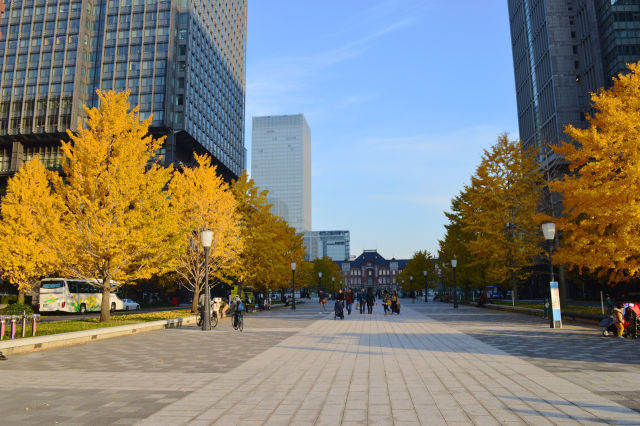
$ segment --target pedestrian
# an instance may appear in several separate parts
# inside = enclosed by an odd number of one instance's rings
[[[623,338],[624,326],[623,311],[624,305],[621,303],[619,303],[616,308],[613,309],[614,319],[614,323],[617,329],[617,335],[619,338]]]
[[[543,317],[548,319],[551,315],[551,309],[550,296],[548,292],[545,296],[544,304],[543,306],[544,308],[543,313]]]
[[[384,311],[384,315],[386,316],[389,310],[390,304],[391,306],[391,301],[388,293],[386,289],[385,291],[384,289],[382,299],[382,303]]]
[[[344,305],[345,297],[345,295],[342,289],[340,289],[336,297],[336,300],[339,300],[343,302],[343,306]]]
[[[410,298],[412,299],[412,303],[415,303],[416,294],[415,291],[412,290],[410,293]]]
[[[400,304],[398,298],[397,292],[394,290],[391,297],[391,312],[394,313],[394,312],[398,314],[400,313]]]
[[[352,305],[354,301],[354,296],[353,292],[351,288],[350,287],[346,296],[346,306],[348,314],[349,316],[351,313],[351,311]]]
[[[358,293],[358,303],[360,314],[364,314],[365,310],[365,304],[366,302],[365,297],[365,293],[364,289],[361,289]]]
[[[607,294],[606,297],[607,311],[607,315],[611,315],[613,311],[614,305],[614,304],[609,294]]]
[[[319,293],[319,302],[322,306],[323,312],[326,312],[325,306],[326,302],[326,295],[325,295],[323,290],[320,290]]]
[[[373,292],[371,288],[370,287],[366,295],[366,299],[368,314],[372,314],[373,308],[374,302],[375,304],[375,297]]]

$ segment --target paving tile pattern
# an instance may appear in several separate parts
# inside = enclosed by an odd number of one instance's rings
[[[561,330],[550,330],[537,319],[462,306],[456,313],[448,304],[404,304],[401,316],[383,316],[377,306],[375,315],[352,315],[337,321],[330,315],[319,314],[316,304],[301,305],[297,311],[278,310],[248,318],[244,334],[233,330],[225,320],[212,333],[203,333],[194,327],[159,331],[15,357],[0,363],[0,392],[9,396],[0,399],[0,424],[122,424],[175,425],[298,424],[302,425],[369,424],[485,425],[502,424],[640,424],[640,414],[636,410],[640,358],[626,355],[613,362],[608,358],[622,350],[634,351],[637,343],[598,338],[594,327],[568,326]]]
[[[471,336],[460,332],[449,324],[426,317],[406,306],[402,316],[386,317],[379,314],[348,317],[345,321],[323,320],[312,324],[229,373],[235,380],[211,384],[217,391],[213,397],[207,386],[195,391],[146,419],[143,424],[153,425],[162,424],[386,424],[588,424],[617,423],[640,424],[640,414],[621,405]]]
[[[596,325],[564,322],[562,329],[550,329],[546,320],[537,317],[462,306],[455,312],[450,305],[437,303],[412,305],[413,309],[430,317],[446,323],[471,336],[515,356],[521,357],[535,365],[640,413],[640,340],[619,339],[601,336],[601,329]]]
[[[56,424],[135,424],[170,404],[183,398],[195,390],[216,382],[223,382],[227,373],[291,335],[318,318],[317,313],[292,313],[275,310],[269,313],[247,316],[244,333],[233,330],[228,319],[223,319],[211,333],[203,332],[195,327],[162,330],[93,342],[89,344],[14,356],[0,364],[0,425]]]

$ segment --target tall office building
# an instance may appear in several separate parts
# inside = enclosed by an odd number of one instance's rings
[[[350,252],[350,231],[306,231],[304,237],[304,244],[306,248],[306,260],[310,261],[327,256],[336,262],[341,261],[349,260]]]
[[[273,205],[272,212],[285,220],[299,233],[311,230],[312,223],[311,214],[311,140],[310,129],[303,114],[275,116],[252,117],[252,149],[251,174],[257,186],[268,191],[268,200]]]
[[[591,111],[590,94],[609,84],[612,77],[625,70],[624,63],[640,61],[640,3],[636,0],[508,0],[517,101],[520,138],[525,148],[534,147],[539,150],[538,161],[551,179],[567,171],[564,159],[550,151],[550,146],[559,144],[569,138],[563,133],[565,126],[570,124],[580,128],[588,125],[585,115]],[[560,214],[559,199],[555,197],[547,203],[551,214]]]
[[[59,140],[65,137],[65,129],[77,130],[78,120],[84,116],[82,105],[97,106],[96,89],[131,90],[130,103],[139,106],[143,118],[153,113],[152,134],[168,136],[163,153],[167,163],[193,165],[193,151],[210,154],[222,175],[228,180],[238,176],[245,166],[244,128],[246,32],[247,0],[12,0],[0,22],[0,30],[3,35],[0,46],[0,175],[8,176],[16,171],[23,162],[38,154],[46,166],[54,168],[60,165]]]

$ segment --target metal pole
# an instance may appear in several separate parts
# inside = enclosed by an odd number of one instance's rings
[[[553,240],[549,240],[549,248],[550,272],[551,282],[554,282],[553,264],[552,262]],[[554,328],[553,311],[552,297],[551,292],[551,288],[549,294],[550,298],[549,303],[549,310],[550,328]]]
[[[454,280],[453,292],[454,302],[453,306],[454,308],[458,308],[457,296],[456,277],[456,269],[457,268],[453,267],[453,282]]]
[[[427,276],[425,273],[425,303],[428,303],[428,283]]]
[[[602,314],[604,317],[604,309],[603,298],[603,294],[601,290],[600,292],[601,300],[601,304]]]
[[[205,253],[205,289],[204,287],[205,295],[205,309],[203,311],[204,316],[203,320],[202,331],[211,330],[211,305],[210,301],[209,278],[209,247],[204,247]]]
[[[292,270],[292,310],[294,310],[296,309],[295,304],[295,270]]]

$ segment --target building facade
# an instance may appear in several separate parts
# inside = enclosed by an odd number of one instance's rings
[[[386,290],[390,291],[400,289],[396,282],[396,276],[402,272],[408,263],[408,259],[399,260],[394,258],[387,260],[375,250],[365,250],[354,260],[337,262],[341,268],[344,283],[345,287],[354,289],[365,288],[371,288],[375,291],[382,290]]]
[[[591,111],[590,94],[609,84],[613,76],[625,70],[625,63],[640,60],[640,3],[636,0],[508,0],[520,137],[525,148],[535,148],[539,151],[537,160],[549,179],[567,172],[563,158],[552,152],[550,147],[568,139],[563,132],[568,124],[582,129],[588,125],[586,115]],[[559,197],[547,194],[547,212],[557,217],[561,210]]]
[[[0,172],[6,176],[14,172],[26,161],[38,154],[46,166],[54,168],[60,165],[59,139],[66,137],[66,129],[76,130],[80,119],[84,117],[83,105],[90,107],[97,106],[96,89],[121,91],[129,89],[131,106],[139,105],[142,118],[153,114],[152,134],[168,136],[162,153],[167,163],[192,165],[194,151],[211,155],[221,174],[228,180],[238,176],[245,166],[244,129],[246,33],[247,0],[13,0],[0,22],[3,37],[0,45]]]
[[[304,237],[304,244],[306,248],[306,260],[310,261],[327,256],[336,262],[349,260],[350,254],[350,231],[306,231]]]
[[[299,233],[312,230],[311,203],[311,134],[309,126],[303,114],[292,115],[253,117],[252,122],[252,148],[251,175],[258,187],[269,191],[268,196],[269,203],[273,204],[272,213],[282,218]]]

